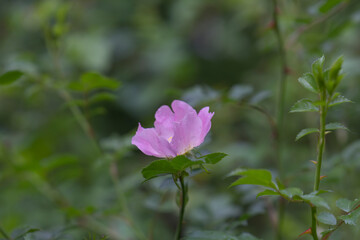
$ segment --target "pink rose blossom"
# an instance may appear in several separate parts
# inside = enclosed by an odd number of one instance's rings
[[[183,154],[200,145],[211,128],[211,120],[214,114],[214,113],[209,112],[209,107],[202,108],[198,113],[188,103],[178,100],[174,100],[171,105],[172,109],[168,106],[164,105],[158,109],[155,115],[155,119],[154,128],[144,128],[139,124],[138,129],[135,135],[132,139],[132,144],[136,145],[144,154],[161,158],[172,158]]]

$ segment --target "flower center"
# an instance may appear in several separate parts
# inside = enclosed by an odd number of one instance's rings
[[[172,136],[167,139],[169,143],[171,143],[173,136]]]

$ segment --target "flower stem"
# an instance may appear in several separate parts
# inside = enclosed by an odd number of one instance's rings
[[[179,218],[176,232],[175,239],[176,240],[180,240],[181,237],[183,220],[185,210],[187,194],[187,188],[184,183],[184,177],[182,174],[179,178],[181,189],[180,195],[181,193],[180,207]]]
[[[323,103],[320,107],[320,133],[318,141],[318,153],[317,160],[315,177],[314,184],[314,191],[318,191],[319,190],[321,174],[321,170],[323,155],[324,150],[325,146],[326,118],[328,105],[326,97],[326,90],[324,90],[320,95],[321,102]],[[315,206],[312,206],[311,210],[312,220],[312,235],[314,240],[318,240],[317,231],[317,227],[316,214],[317,210]]]

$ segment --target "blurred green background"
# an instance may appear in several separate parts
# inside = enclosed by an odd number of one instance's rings
[[[218,230],[237,234],[246,231],[266,240],[275,238],[276,198],[255,198],[262,189],[251,186],[227,188],[234,179],[225,177],[232,169],[240,167],[267,168],[277,175],[275,144],[269,123],[264,115],[249,107],[247,102],[261,107],[276,117],[277,89],[281,71],[281,62],[276,35],[273,30],[272,2],[263,0],[176,0],[79,0],[75,1],[37,0],[0,0],[0,75],[10,70],[21,70],[24,74],[20,80],[0,87],[0,226],[10,234],[17,236],[31,229],[41,230],[27,235],[25,239],[101,239],[102,235],[113,236],[119,235],[126,239],[172,239],[177,219],[177,207],[174,200],[176,188],[169,179],[162,178],[143,183],[141,169],[155,158],[145,156],[129,143],[140,121],[144,127],[152,127],[155,109],[176,99],[184,99],[197,109],[207,105],[214,114],[211,131],[205,143],[199,148],[199,152],[223,152],[230,155],[211,170],[211,174],[202,173],[190,179],[190,201],[187,207],[185,231],[189,233],[198,230]],[[339,88],[343,95],[355,102],[335,107],[327,120],[344,123],[351,131],[339,131],[328,136],[323,171],[322,189],[331,189],[326,198],[335,212],[335,202],[339,197],[359,198],[360,144],[359,135],[360,103],[360,2],[339,0],[284,0],[279,2],[278,16],[287,56],[288,68],[284,131],[285,135],[284,167],[286,184],[312,192],[314,169],[310,161],[316,157],[316,136],[310,136],[295,142],[295,135],[303,128],[317,126],[317,114],[288,114],[290,107],[298,99],[312,96],[297,83],[297,78],[309,70],[313,60],[324,54],[328,65],[340,55],[344,55],[346,76]],[[284,239],[293,239],[310,226],[309,206],[302,204],[286,204]],[[360,231],[354,227],[344,226],[330,239],[359,239]]]

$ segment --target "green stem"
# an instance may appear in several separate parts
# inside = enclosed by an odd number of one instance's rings
[[[181,238],[182,229],[184,213],[185,211],[186,201],[187,193],[187,189],[184,183],[184,176],[181,175],[179,178],[181,189],[181,194],[180,209],[179,218],[176,232],[175,239],[176,240],[180,240]]]
[[[278,13],[278,0],[273,0],[273,17],[274,31],[276,35],[278,44],[278,48],[280,57],[281,65],[281,74],[279,82],[278,91],[277,116],[277,152],[277,166],[280,179],[283,179],[283,155],[284,135],[283,137],[284,129],[284,118],[285,98],[286,88],[287,66],[287,61],[286,54],[283,37],[279,26]],[[279,223],[277,229],[277,239],[280,240],[282,239],[282,226],[284,216],[285,206],[283,201],[279,201],[278,212],[278,221]]]
[[[317,160],[315,177],[314,186],[314,191],[318,191],[319,189],[321,177],[321,170],[323,155],[324,150],[325,146],[325,137],[326,127],[325,129],[326,124],[327,106],[326,91],[324,90],[320,95],[321,102],[323,103],[320,107],[320,133],[318,143],[318,153]],[[317,231],[317,225],[316,214],[317,210],[315,206],[312,206],[311,210],[312,218],[312,235],[314,240],[318,240]]]
[[[12,240],[12,239],[0,226],[0,232],[3,237],[8,240]]]

